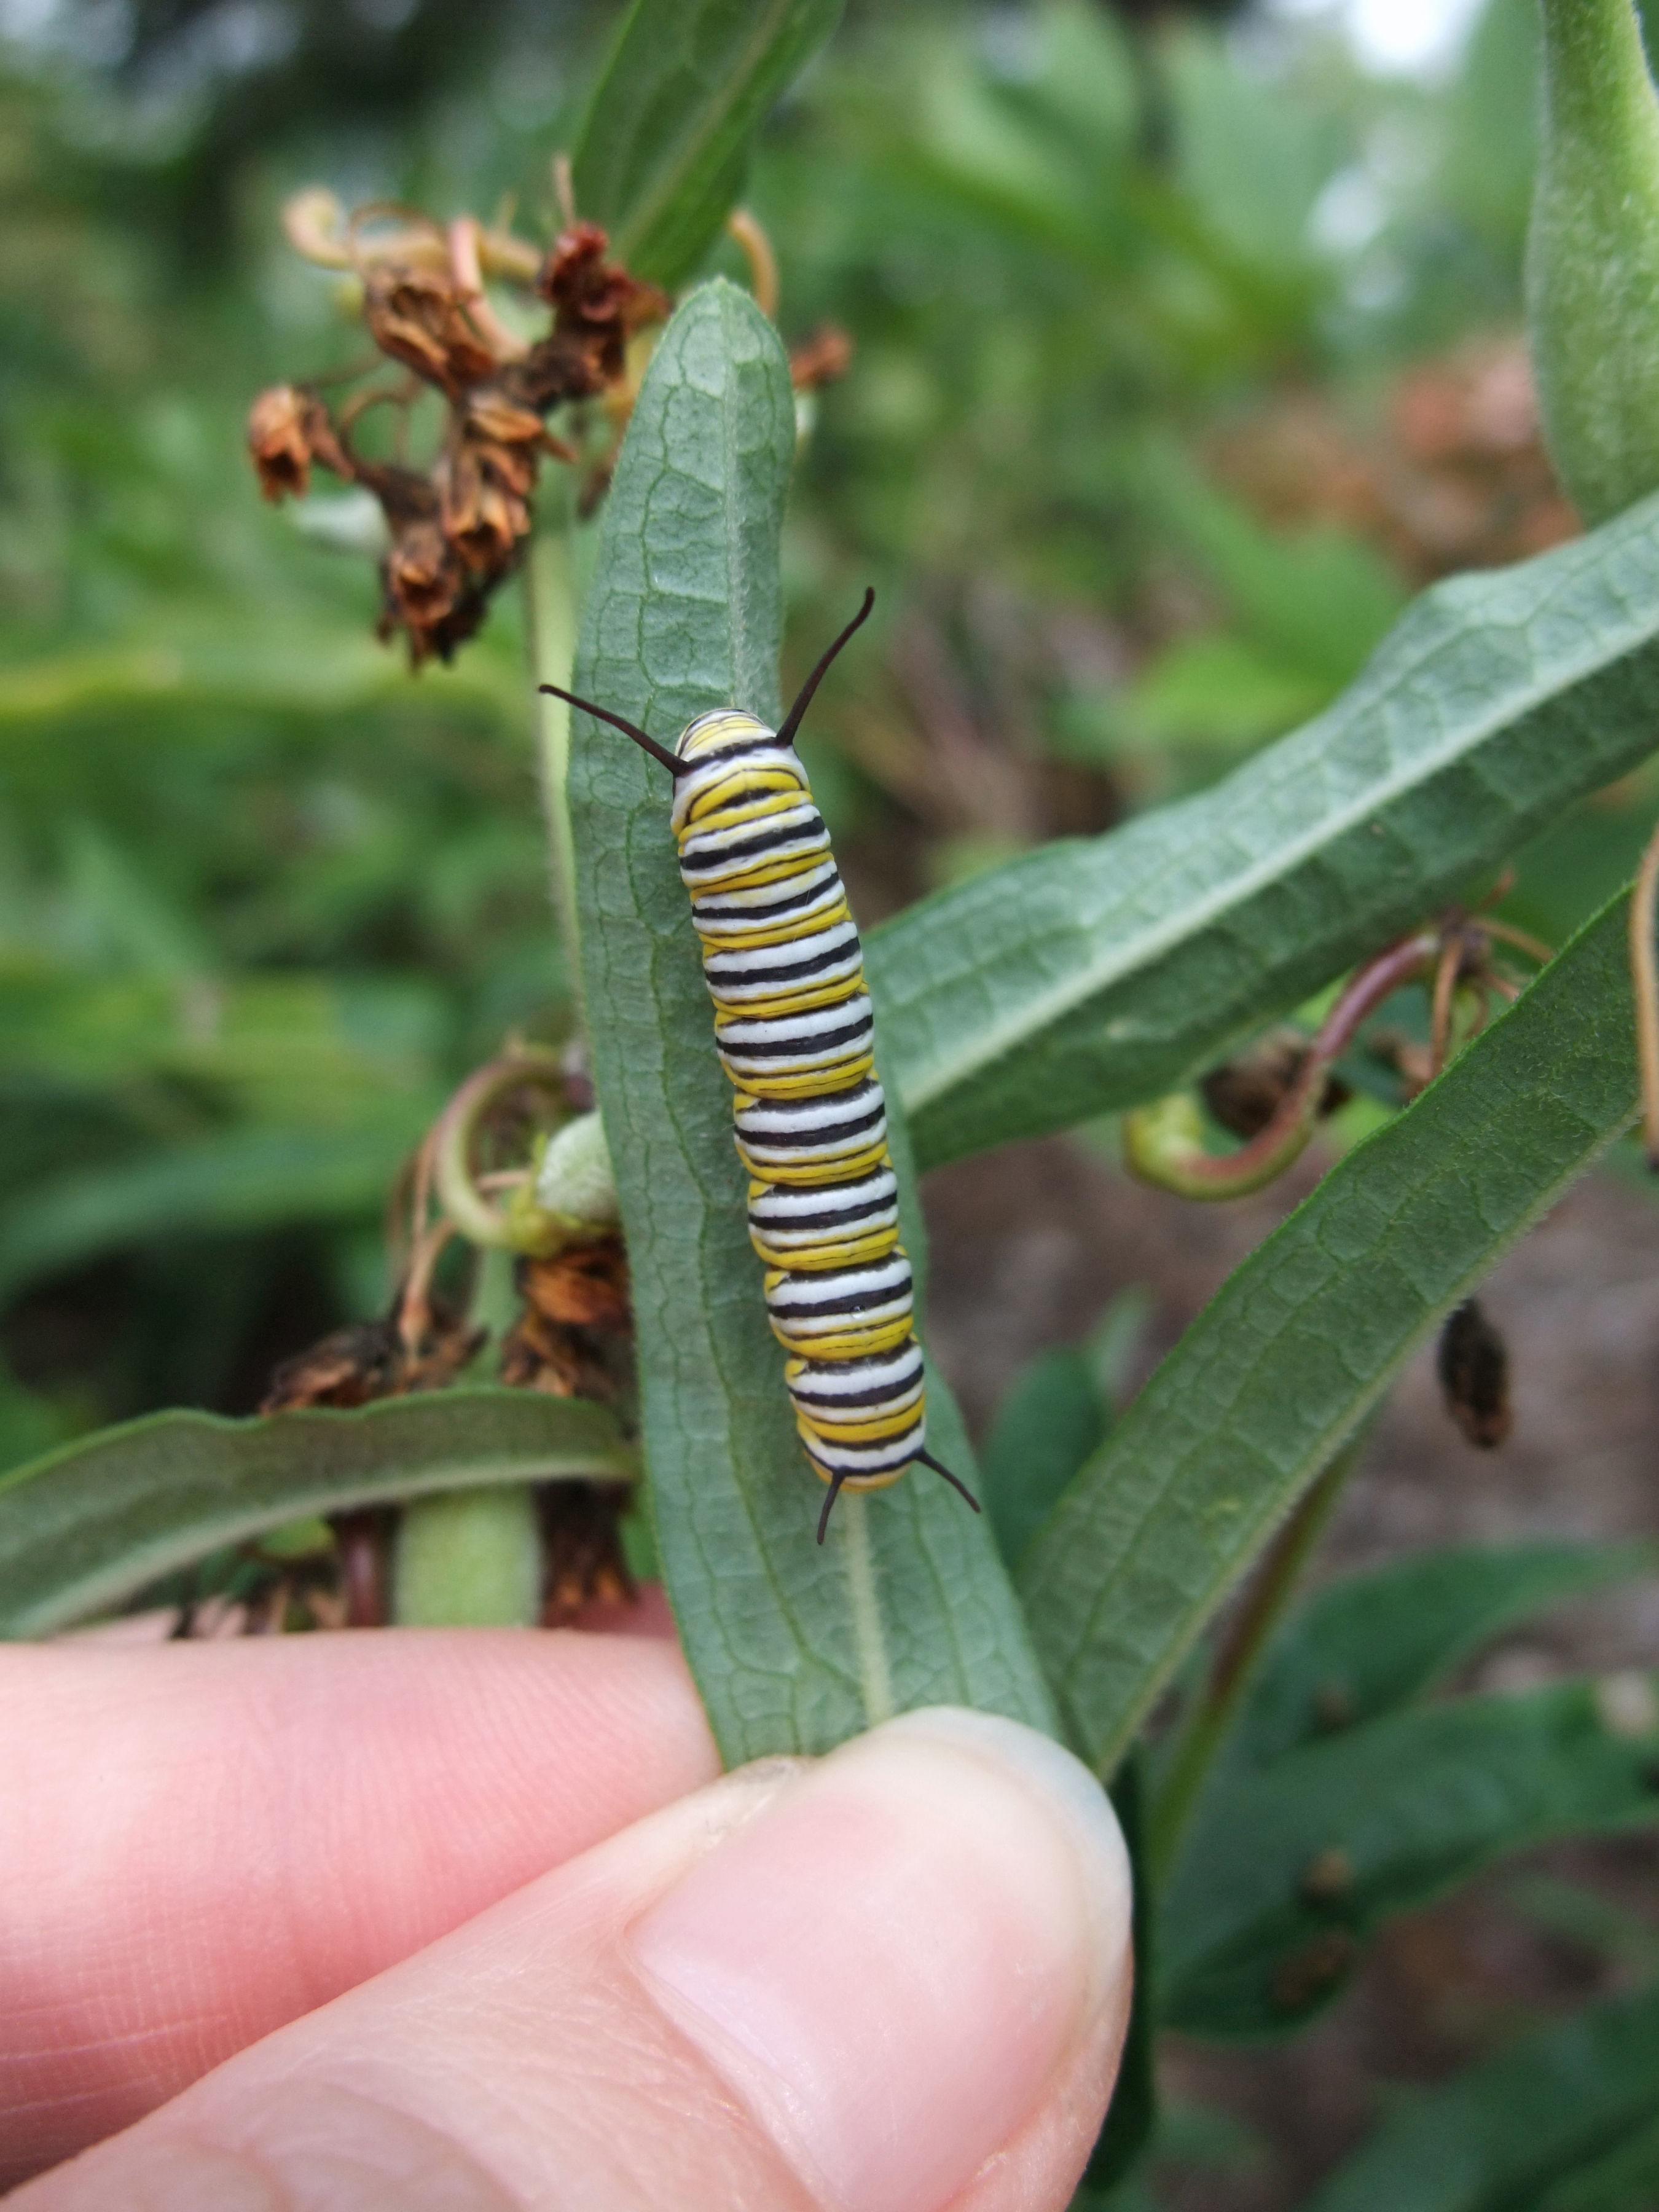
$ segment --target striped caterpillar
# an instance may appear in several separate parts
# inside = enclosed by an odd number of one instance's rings
[[[918,1462],[942,1475],[979,1511],[965,1485],[926,1451],[923,1355],[914,1333],[912,1271],[898,1237],[896,1182],[886,1140],[884,1094],[874,1075],[872,1009],[864,985],[861,945],[822,821],[793,738],[826,669],[872,611],[874,592],[867,589],[860,612],[824,653],[777,732],[740,708],[720,708],[693,720],[671,750],[617,714],[550,684],[539,687],[626,733],[675,778],[672,821],[714,1006],[716,1051],[735,1088],[735,1145],[747,1172],[750,1240],[766,1267],[764,1291],[771,1329],[787,1351],[786,1377],[806,1457],[828,1489],[817,1532],[821,1545],[839,1492],[885,1488]]]

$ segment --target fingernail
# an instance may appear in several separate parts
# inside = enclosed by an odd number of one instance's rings
[[[665,2011],[744,2100],[821,2205],[842,2212],[935,2212],[1015,2135],[1108,2009],[1121,2006],[1128,1972],[1130,1887],[1127,1854],[1108,1800],[1088,1771],[1056,1745],[1012,1722],[951,1708],[909,1714],[840,1749],[702,1861],[634,1929],[635,1960]]]

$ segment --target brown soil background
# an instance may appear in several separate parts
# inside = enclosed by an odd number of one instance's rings
[[[1310,1571],[1317,1579],[1433,1545],[1535,1537],[1659,1537],[1659,1204],[1620,1172],[1605,1170],[1583,1182],[1491,1275],[1481,1300],[1508,1340],[1516,1415],[1511,1438],[1492,1454],[1468,1446],[1442,1409],[1430,1348],[1419,1352],[1398,1383]],[[1537,1926],[1509,1894],[1519,1876],[1542,1872],[1593,1888],[1659,1932],[1659,1832],[1612,1842],[1559,1846],[1506,1863],[1441,1905],[1391,1923],[1334,2007],[1294,2041],[1242,2047],[1165,2039],[1160,2075],[1167,2100],[1230,2112],[1255,2141],[1218,2163],[1164,2169],[1160,2193],[1179,2212],[1281,2212],[1365,2136],[1401,2087],[1449,2075],[1531,2027],[1635,1978],[1633,1967]],[[1056,1139],[1021,1145],[933,1173],[923,1186],[932,1238],[929,1340],[981,1436],[1015,1372],[1036,1351],[1085,1337],[1115,1293],[1141,1285],[1155,1301],[1134,1381],[1139,1382],[1226,1275],[1311,1185],[1319,1170],[1308,1162],[1273,1193],[1210,1207],[1188,1204],[1131,1183],[1085,1140]],[[1659,1665],[1659,1582],[1649,1580],[1546,1615],[1482,1653],[1465,1680],[1474,1686],[1522,1689],[1564,1674]]]

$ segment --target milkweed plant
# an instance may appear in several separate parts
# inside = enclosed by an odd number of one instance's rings
[[[301,497],[323,470],[373,498],[383,520],[383,634],[414,664],[463,653],[500,590],[523,591],[534,665],[525,672],[575,1027],[562,1050],[507,1038],[457,1093],[393,1195],[398,1294],[390,1313],[337,1333],[273,1378],[269,1410],[245,1422],[164,1413],[58,1450],[0,1485],[0,1624],[43,1635],[130,1603],[210,1553],[258,1570],[262,1601],[305,1611],[309,1561],[352,1564],[330,1616],[527,1622],[661,1579],[724,1758],[817,1752],[909,1707],[951,1702],[1053,1733],[1090,1764],[1128,1832],[1139,1881],[1137,2014],[1116,2101],[1083,2185],[1083,2204],[1145,2206],[1160,2140],[1152,2038],[1162,2027],[1202,2039],[1279,2038],[1312,2020],[1348,1979],[1378,1927],[1524,1845],[1659,1815],[1659,1700],[1645,1678],[1437,1695],[1468,1654],[1548,1605],[1652,1570],[1639,1546],[1438,1550],[1310,1595],[1297,1579],[1386,1390],[1425,1340],[1467,1435],[1496,1443],[1508,1422],[1504,1351],[1478,1286],[1497,1259],[1632,1127],[1652,1011],[1652,874],[1552,954],[1486,909],[1507,856],[1571,802],[1627,774],[1659,745],[1659,124],[1631,0],[1545,0],[1544,133],[1528,280],[1548,434],[1588,535],[1425,592],[1349,689],[1224,781],[1100,836],[1052,843],[946,887],[868,933],[855,1067],[767,1094],[722,1003],[720,1053],[671,815],[677,776],[566,696],[654,738],[781,722],[781,542],[792,467],[849,343],[830,331],[787,349],[776,326],[778,275],[760,227],[737,205],[749,138],[830,33],[837,0],[634,0],[557,173],[551,235],[405,209],[344,210],[319,191],[287,212],[295,248],[349,286],[381,367],[354,385],[275,383],[249,419],[265,490]],[[1054,1449],[1040,1386],[1005,1419],[991,1480],[980,1472],[945,1376],[926,1374],[927,1450],[986,1506],[978,1516],[924,1471],[907,1310],[898,1334],[785,1369],[751,1244],[842,1185],[742,1102],[830,1095],[844,1122],[854,1085],[884,1110],[880,1155],[843,1128],[863,1207],[860,1267],[896,1246],[926,1316],[919,1170],[1121,1115],[1132,1171],[1195,1201],[1260,1187],[1300,1152],[1329,1102],[1334,1066],[1360,1021],[1394,990],[1424,993],[1430,1040],[1408,1098],[1237,1267],[1132,1401]],[[1397,2109],[1314,2195],[1318,2210],[1634,2206],[1659,2197],[1659,1988],[1588,2007]],[[722,880],[789,942],[765,841]],[[440,427],[420,463],[369,434],[435,398]],[[865,1426],[826,1411],[851,1358],[877,1358]],[[850,1483],[817,1542],[823,1490],[842,1462],[884,1481]],[[748,284],[698,276],[729,229]]]

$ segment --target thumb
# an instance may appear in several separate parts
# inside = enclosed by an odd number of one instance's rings
[[[17,2212],[647,2212],[724,2204],[790,2212],[1035,2212],[1065,2206],[1103,2112],[1127,2016],[1130,1976],[1127,1861],[1104,1793],[1069,1753],[1010,1721],[943,1708],[902,1717],[817,1762],[764,1761],[679,1802],[526,1887],[422,1953],[243,2052],[135,2128],[9,2198]]]

